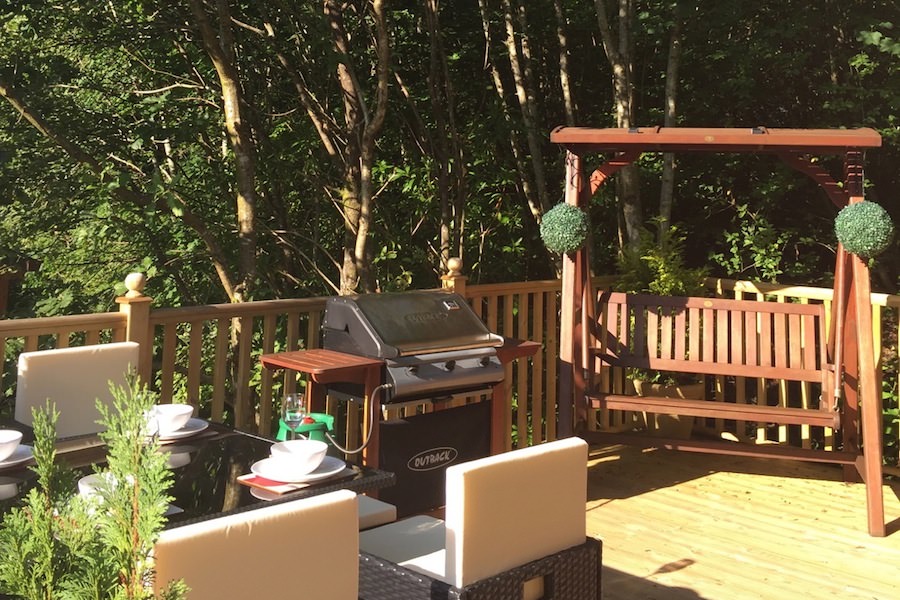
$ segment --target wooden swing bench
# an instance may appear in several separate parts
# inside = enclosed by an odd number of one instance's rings
[[[602,292],[599,297],[593,335],[597,345],[589,349],[590,355],[606,366],[715,376],[797,382],[815,384],[809,388],[821,392],[821,398],[805,407],[767,404],[764,397],[754,403],[705,399],[696,400],[647,395],[643,396],[598,391],[597,368],[590,369],[587,398],[590,408],[700,417],[784,425],[806,425],[837,429],[841,426],[840,414],[833,399],[835,366],[828,356],[824,305],[769,302],[693,297],[662,297],[649,295]],[[779,445],[738,444],[720,441],[702,443],[707,452],[717,447],[724,452],[749,455],[772,454],[801,458],[810,451]],[[855,453],[817,451],[814,460],[851,464],[857,458]],[[666,443],[687,449],[691,442]]]
[[[869,271],[865,259],[850,253],[838,243],[834,274],[833,312],[826,337],[822,306],[699,298],[655,298],[609,294],[600,296],[599,311],[592,290],[589,243],[563,257],[560,332],[559,436],[576,434],[600,442],[616,441],[609,427],[597,432],[592,408],[608,408],[618,417],[622,410],[691,415],[740,422],[773,423],[786,426],[790,432],[807,425],[840,429],[839,451],[799,448],[786,444],[748,444],[714,440],[682,441],[656,440],[646,444],[691,450],[841,463],[846,481],[858,478],[866,483],[868,532],[881,537],[887,533],[882,488],[882,419],[874,342]],[[744,153],[771,156],[813,180],[837,209],[864,201],[863,152],[881,145],[881,136],[872,129],[807,129],[651,127],[601,128],[564,126],[553,130],[549,138],[566,150],[565,203],[588,211],[593,195],[620,169],[631,167],[645,153],[679,152]],[[749,376],[767,384],[780,379],[788,391],[799,387],[806,397],[802,403],[773,406],[766,401],[765,386],[760,384],[755,405],[739,394],[714,400],[687,400],[630,396],[617,392],[622,388],[594,386],[595,372],[601,371],[600,383],[609,384],[607,365],[694,373],[718,377],[717,385],[734,378],[739,387]],[[838,182],[816,156],[837,155],[844,157],[843,182]],[[603,154],[598,167],[587,169],[587,156]],[[820,393],[819,403],[808,399]]]

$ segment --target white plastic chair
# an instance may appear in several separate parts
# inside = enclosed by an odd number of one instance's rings
[[[110,343],[21,353],[19,357],[14,418],[18,421],[29,426],[33,425],[32,408],[45,408],[48,399],[54,403],[60,414],[57,424],[57,434],[59,438],[99,432],[101,428],[97,422],[99,415],[95,403],[98,398],[107,405],[111,403],[110,380],[119,386],[125,386],[125,377],[129,369],[137,366],[139,358],[139,344],[132,342]]]
[[[360,598],[430,598],[456,597],[553,598],[572,600],[599,597],[600,542],[586,537],[587,444],[579,438],[569,438],[450,466],[446,471],[445,521],[426,516],[412,517],[360,533]]]
[[[154,586],[157,593],[171,581],[181,579],[192,589],[187,596],[192,600],[236,598],[297,598],[323,600],[358,600],[358,536],[356,495],[347,489],[299,500],[276,504],[165,530],[161,533],[154,550],[156,575]]]

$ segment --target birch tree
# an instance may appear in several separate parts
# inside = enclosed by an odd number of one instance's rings
[[[349,10],[347,3],[331,0],[325,0],[325,9],[337,58],[336,75],[343,99],[345,144],[344,151],[344,186],[336,200],[344,219],[344,241],[340,294],[375,291],[375,280],[370,268],[369,237],[375,200],[372,176],[372,169],[375,157],[375,144],[384,122],[388,102],[389,52],[387,27],[383,0],[374,0],[370,5],[375,27],[373,36],[376,56],[376,78],[371,105],[366,101],[366,93],[354,69],[350,46],[350,39],[344,26],[344,11]]]
[[[203,0],[191,0],[191,9],[201,35],[202,44],[215,68],[221,89],[223,119],[229,145],[234,157],[234,169],[236,178],[235,199],[239,248],[238,269],[239,273],[237,285],[227,288],[231,302],[242,302],[250,296],[256,280],[256,257],[257,235],[255,223],[255,209],[257,202],[256,179],[256,150],[242,106],[246,106],[236,65],[231,11],[227,0],[215,0],[214,9],[217,27],[211,22]]]

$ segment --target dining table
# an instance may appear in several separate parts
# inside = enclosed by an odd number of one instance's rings
[[[380,469],[346,462],[336,450],[330,449],[322,466],[306,481],[280,485],[260,479],[256,467],[269,456],[273,440],[221,424],[192,418],[183,430],[160,439],[159,451],[167,453],[167,463],[172,473],[172,485],[168,493],[172,498],[167,515],[166,527],[171,528],[242,511],[251,510],[273,503],[287,502],[342,489],[371,494],[394,484],[395,474]],[[32,468],[34,461],[21,453],[17,457],[0,462],[0,516],[19,504],[30,489],[37,484],[37,477]],[[69,466],[86,475],[106,463],[106,447],[98,435],[93,434],[56,440],[57,461],[65,461]],[[23,431],[22,450],[27,451],[33,441],[33,433],[29,427],[9,420],[0,423],[0,428],[13,428]]]

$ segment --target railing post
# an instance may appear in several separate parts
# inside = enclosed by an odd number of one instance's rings
[[[138,372],[141,382],[149,386],[152,367],[153,336],[150,330],[150,311],[152,299],[142,293],[146,283],[146,276],[142,273],[130,273],[125,280],[127,291],[125,295],[116,298],[120,312],[126,314],[126,341],[133,341],[140,344]]]
[[[467,277],[461,274],[463,264],[461,258],[452,257],[447,260],[447,266],[448,270],[447,274],[441,276],[442,284],[442,288],[455,292],[464,298],[466,297],[466,285]]]

